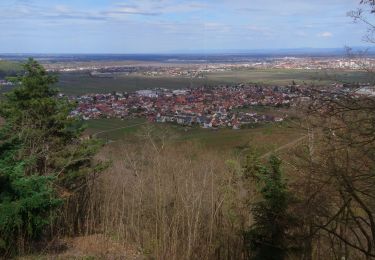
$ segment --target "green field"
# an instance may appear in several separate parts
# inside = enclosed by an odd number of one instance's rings
[[[144,89],[164,88],[173,89],[195,87],[201,86],[205,84],[215,84],[221,82],[213,82],[206,79],[173,78],[173,77],[166,78],[156,77],[128,76],[113,78],[104,78],[92,77],[87,73],[63,73],[59,75],[59,82],[57,86],[63,93],[77,95],[88,93],[109,93],[114,91],[123,92],[133,92],[137,90]]]
[[[86,121],[87,127],[86,134],[93,135],[98,136],[96,137],[103,138],[114,139],[116,140],[125,136],[126,135],[136,132],[140,128],[141,124],[145,124],[146,120],[142,118],[136,118],[134,119],[129,119],[125,120],[117,119],[102,119],[92,120]]]
[[[364,72],[332,71],[296,70],[273,69],[266,69],[262,70],[239,70],[226,72],[208,73],[203,79],[193,78],[195,79],[172,77],[157,77],[135,76],[118,76],[114,78],[104,78],[92,77],[87,73],[61,73],[59,76],[59,82],[57,85],[61,91],[67,94],[78,95],[88,93],[109,93],[113,91],[123,91],[130,92],[142,89],[165,88],[170,89],[174,89],[194,87],[205,85],[232,84],[237,83],[256,83],[269,85],[278,84],[291,84],[293,80],[298,84],[319,85],[328,84],[334,82],[352,83],[355,82],[374,82],[374,78]]]
[[[0,79],[5,77],[8,76],[13,76],[22,71],[22,68],[21,63],[15,62],[10,61],[0,60]]]
[[[294,125],[288,122],[280,123],[271,123],[263,125],[259,125],[252,128],[238,130],[234,130],[227,128],[217,130],[205,129],[198,127],[184,127],[172,124],[163,124],[149,123],[142,119],[121,120],[119,119],[100,119],[88,121],[88,133],[92,134],[107,141],[114,142],[122,141],[127,142],[135,142],[140,141],[147,131],[151,132],[153,136],[157,139],[161,136],[170,142],[178,144],[185,144],[191,142],[197,143],[207,148],[212,149],[225,151],[236,150],[242,150],[251,147],[255,148],[260,154],[264,154],[301,137],[305,134]]]
[[[374,76],[370,75],[366,72],[352,71],[319,70],[308,70],[286,69],[255,69],[251,70],[239,70],[227,72],[223,72],[211,73],[207,75],[208,79],[217,81],[228,82],[248,82],[266,84],[290,84],[294,81],[298,84],[310,84],[320,85],[335,82],[349,83],[374,81]]]

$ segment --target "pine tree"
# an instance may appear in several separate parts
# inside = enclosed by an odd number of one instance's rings
[[[261,165],[253,158],[249,160],[245,170],[246,175],[255,179],[260,188],[259,192],[262,198],[262,200],[254,204],[251,209],[252,214],[254,219],[254,223],[251,227],[245,234],[245,242],[251,259],[268,260],[281,260],[286,258],[288,250],[288,243],[286,234],[291,223],[291,219],[287,212],[289,201],[289,196],[286,184],[284,180],[280,168],[282,161],[275,156],[272,156],[269,162],[271,167],[269,168]]]
[[[26,158],[21,161],[15,160],[20,149],[20,144],[16,142],[1,142],[0,145],[0,255],[7,257],[25,250],[29,240],[36,240],[40,238],[44,228],[54,219],[54,211],[61,205],[62,201],[53,190],[52,185],[55,180],[54,176],[42,176],[35,174],[25,175],[25,166],[29,163]]]
[[[0,115],[6,122],[0,129],[0,251],[9,252],[19,247],[16,242],[22,241],[26,244],[41,235],[42,230],[52,221],[52,218],[61,202],[85,192],[88,181],[105,167],[103,163],[97,162],[93,159],[102,143],[95,140],[85,140],[81,138],[84,128],[81,121],[70,116],[70,112],[74,105],[67,100],[58,96],[58,91],[52,87],[57,81],[56,77],[49,75],[42,66],[33,59],[29,59],[24,66],[25,73],[21,76],[12,79],[16,86],[13,90],[6,94],[0,105]],[[79,222],[78,218],[84,214],[84,202],[74,201],[76,210],[71,218],[73,222]]]

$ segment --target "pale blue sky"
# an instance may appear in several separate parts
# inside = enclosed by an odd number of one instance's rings
[[[239,50],[296,48],[305,47],[323,48],[368,45],[362,40],[366,30],[365,26],[353,23],[352,19],[347,16],[347,12],[359,8],[359,0],[21,0],[20,0],[0,0],[0,53],[152,53],[184,51]]]

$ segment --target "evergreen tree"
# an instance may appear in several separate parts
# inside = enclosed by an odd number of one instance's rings
[[[251,259],[268,260],[282,260],[287,256],[288,248],[288,244],[287,231],[292,221],[287,211],[289,203],[289,196],[286,184],[282,177],[280,167],[282,161],[275,156],[272,156],[269,161],[271,168],[260,165],[253,157],[248,162],[245,172],[247,176],[255,179],[261,190],[259,190],[262,200],[254,204],[251,209],[254,219],[254,223],[251,227],[245,234],[245,242]]]
[[[89,179],[94,175],[102,170],[104,166],[101,162],[95,162],[93,158],[101,144],[95,140],[83,140],[81,137],[84,130],[83,124],[78,119],[68,116],[73,106],[68,100],[58,96],[58,91],[50,86],[57,82],[56,77],[49,75],[41,65],[31,58],[24,66],[25,73],[21,76],[12,79],[16,86],[13,90],[6,94],[0,105],[0,117],[6,120],[0,131],[0,251],[7,252],[12,251],[12,246],[17,248],[16,240],[26,242],[39,237],[45,226],[51,222],[51,217],[63,200],[84,192]],[[75,201],[76,213],[71,219],[78,222],[79,214],[84,214],[84,203],[80,201]]]
[[[29,162],[25,159],[21,161],[15,160],[20,149],[20,143],[6,141],[0,143],[0,254],[6,257],[25,250],[29,240],[39,239],[45,226],[52,222],[54,216],[53,211],[61,204],[62,200],[58,198],[52,188],[52,185],[55,179],[53,176],[40,176],[34,173],[27,176],[25,174],[25,167]]]

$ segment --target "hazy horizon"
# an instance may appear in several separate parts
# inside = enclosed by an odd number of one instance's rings
[[[50,56],[59,55],[110,55],[130,55],[128,56],[137,55],[161,55],[159,56],[168,55],[271,55],[296,54],[300,55],[307,54],[305,55],[314,54],[336,54],[344,54],[347,47],[355,51],[368,51],[369,54],[375,54],[375,48],[371,46],[341,46],[343,47],[321,48],[302,47],[292,48],[286,48],[248,49],[224,49],[196,50],[192,51],[186,50],[173,50],[162,52],[135,52],[131,53],[121,52],[116,53],[114,52],[76,52],[78,53],[70,52],[17,52],[13,53],[9,52],[0,52],[0,56],[23,55],[52,55]]]

